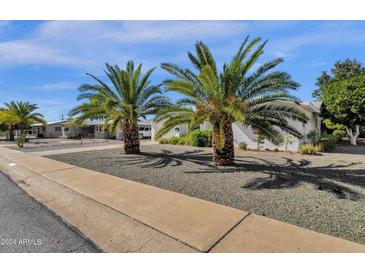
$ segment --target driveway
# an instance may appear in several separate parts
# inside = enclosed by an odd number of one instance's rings
[[[33,199],[0,172],[0,252],[53,252],[98,252],[99,250],[90,242],[85,239],[74,230],[65,224],[57,217],[43,206]]]

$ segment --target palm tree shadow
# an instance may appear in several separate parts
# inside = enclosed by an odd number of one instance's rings
[[[189,150],[179,153],[174,152],[170,150],[164,149],[160,152],[141,152],[140,154],[130,155],[125,154],[123,157],[114,157],[113,163],[118,162],[124,165],[138,165],[142,168],[164,168],[170,166],[174,167],[181,166],[187,163],[192,163],[196,165],[200,168],[196,170],[183,170],[182,172],[186,174],[206,174],[213,173],[222,174],[226,173],[229,174],[241,172],[244,179],[245,172],[256,172],[262,176],[251,179],[242,186],[243,189],[255,190],[295,188],[305,183],[309,183],[316,189],[320,191],[325,191],[335,196],[340,199],[346,199],[354,201],[362,199],[364,195],[350,188],[352,186],[365,188],[365,170],[360,168],[359,169],[349,168],[362,163],[353,162],[340,164],[331,164],[324,166],[312,166],[311,161],[303,159],[296,161],[292,159],[283,157],[285,161],[283,165],[263,159],[251,156],[235,156],[236,165],[231,167],[217,167],[213,165],[211,159],[212,153],[201,149]],[[110,156],[105,158],[111,159]]]
[[[116,157],[118,162],[124,165],[138,165],[143,168],[163,168],[169,166],[175,167],[180,166],[185,162],[194,163],[201,166],[210,167],[215,167],[211,163],[211,153],[208,153],[203,150],[193,150],[185,151],[181,153],[175,153],[169,150],[163,149],[162,148],[161,152],[142,152],[138,154],[124,154],[122,158]],[[111,157],[100,157],[106,159],[106,158],[111,159]],[[115,162],[115,160],[112,161]]]
[[[304,183],[308,183],[314,186],[318,191],[325,191],[336,196],[338,199],[348,199],[354,201],[364,198],[364,195],[355,191],[347,186],[357,186],[365,189],[365,169],[346,169],[362,163],[353,162],[344,164],[331,164],[324,166],[311,166],[311,162],[307,160],[300,160],[296,162],[292,159],[283,157],[286,163],[282,164],[273,163],[259,158],[252,157],[236,157],[236,166],[219,170],[219,173],[244,172],[254,172],[261,173],[263,176],[249,180],[241,188],[253,190],[276,189],[295,188]],[[190,174],[207,173],[213,173],[218,171],[210,170],[201,170],[199,171],[189,171]],[[244,161],[243,158],[256,159],[255,162]]]

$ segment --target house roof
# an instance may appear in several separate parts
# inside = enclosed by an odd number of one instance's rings
[[[104,123],[104,121],[99,119],[100,120],[87,120],[85,121],[85,125],[90,126],[99,125],[103,125]],[[47,122],[47,125],[62,124],[66,123],[68,121],[64,120],[61,120],[57,121]],[[137,123],[140,125],[151,125],[153,121],[151,120],[142,120]],[[36,123],[31,126],[44,126],[44,125],[40,123]],[[108,124],[109,124],[112,122],[110,121]]]
[[[60,121],[55,121],[47,122],[47,125],[59,124],[60,123],[64,123],[67,121],[58,120]],[[36,124],[32,124],[32,126],[45,126],[41,123],[34,123]]]
[[[304,102],[300,104],[301,106],[302,107],[307,110],[314,113],[320,113],[320,109],[322,102],[320,101],[316,101],[314,102]]]
[[[86,119],[85,124],[90,126],[95,125],[103,125],[104,123],[104,121],[99,119],[100,120],[87,120]],[[139,123],[137,124],[142,125],[151,125],[153,121],[151,120],[141,120],[137,122]],[[109,124],[112,122],[110,121],[108,124]]]

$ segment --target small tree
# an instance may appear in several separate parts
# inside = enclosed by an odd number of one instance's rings
[[[365,76],[358,76],[349,79],[336,81],[332,81],[325,86],[322,96],[323,102],[326,106],[327,110],[333,115],[333,122],[344,125],[352,145],[357,145],[357,139],[360,133],[360,126],[365,125]]]
[[[285,150],[286,152],[288,148],[288,144],[289,145],[293,144],[293,137],[290,135],[286,135],[283,137],[283,141],[285,145]]]
[[[16,139],[16,143],[18,147],[23,148],[24,144],[25,143],[27,139],[26,137],[26,133],[22,131],[19,137]]]
[[[266,136],[262,135],[259,131],[256,139],[257,147],[257,151],[260,151],[261,147],[262,143],[263,145],[265,141],[265,137]]]

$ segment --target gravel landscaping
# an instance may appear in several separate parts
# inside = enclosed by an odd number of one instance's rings
[[[48,156],[51,158],[94,170],[102,172],[207,200],[230,206],[304,227],[320,232],[365,244],[365,154],[354,151],[350,154],[338,153],[327,153],[321,156],[305,156],[297,154],[265,152],[253,152],[236,150],[236,167],[214,167],[211,163],[211,149],[186,146],[160,145],[141,146],[143,152],[139,155],[125,155],[121,149],[94,151]]]
[[[72,139],[50,138],[44,138],[40,139],[31,139],[26,143],[25,143],[23,148],[20,148],[14,145],[15,142],[7,142],[13,145],[9,148],[25,152],[31,152],[51,150],[59,150],[71,148],[89,147],[96,146],[100,146],[116,144],[120,144],[123,143],[119,140],[107,139],[83,139],[82,141],[79,139]]]

